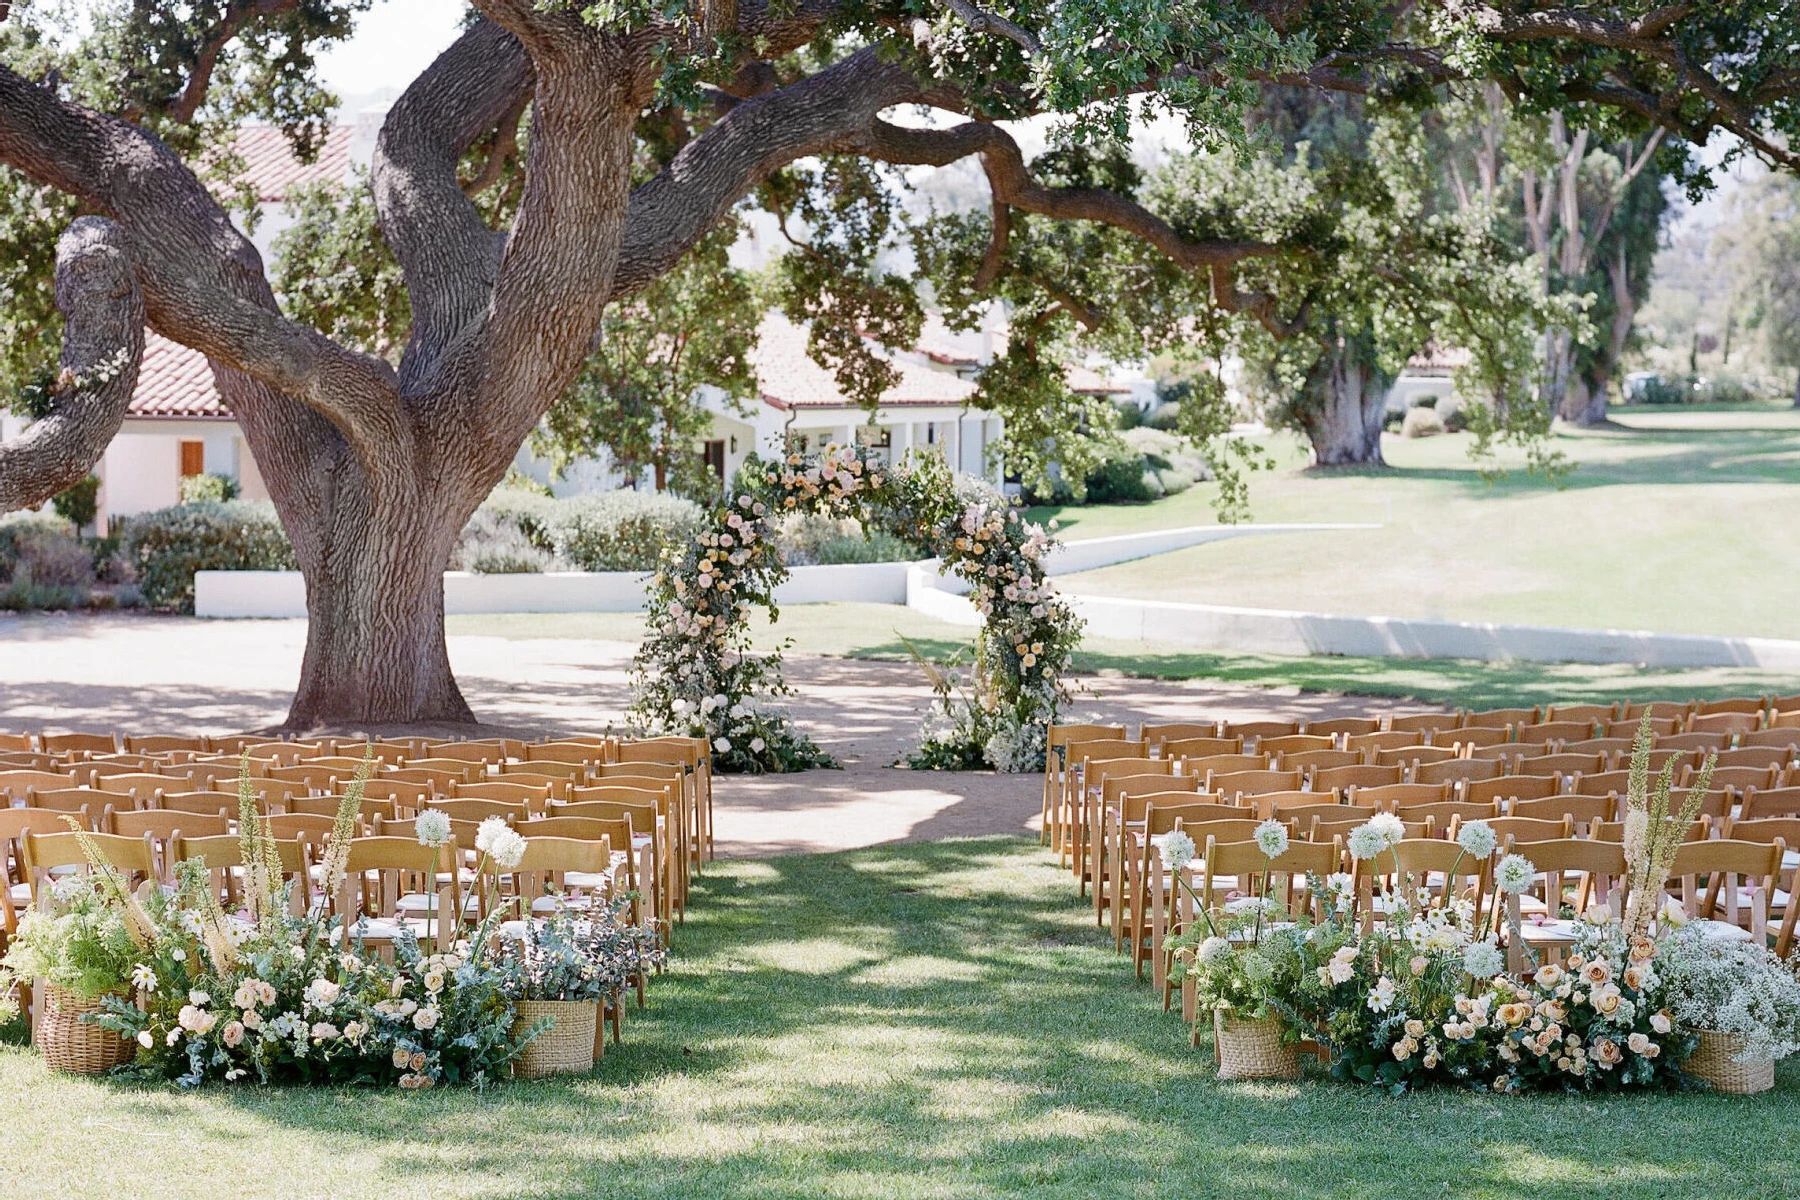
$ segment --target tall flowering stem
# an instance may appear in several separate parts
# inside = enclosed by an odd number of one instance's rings
[[[789,692],[781,673],[782,650],[753,652],[747,618],[757,606],[779,616],[773,593],[789,573],[772,539],[775,524],[792,513],[854,519],[919,544],[971,587],[971,600],[986,620],[976,647],[974,695],[955,713],[961,736],[976,743],[990,766],[1006,771],[1041,768],[1047,729],[1067,696],[1063,682],[1081,623],[1056,595],[1042,568],[1051,541],[987,485],[956,477],[938,455],[918,454],[891,468],[860,447],[829,447],[814,455],[791,450],[776,461],[749,458],[703,532],[666,554],[651,585],[646,638],[635,660],[633,722],[645,732],[705,737],[719,770],[780,771],[832,764],[769,700]]]
[[[1693,785],[1689,787],[1679,812],[1671,817],[1674,758],[1665,764],[1651,787],[1649,763],[1653,740],[1651,720],[1646,714],[1636,734],[1628,783],[1628,801],[1623,830],[1623,852],[1626,860],[1628,897],[1623,922],[1628,937],[1645,937],[1662,905],[1664,887],[1676,854],[1703,804],[1716,764],[1716,755],[1710,753]]]

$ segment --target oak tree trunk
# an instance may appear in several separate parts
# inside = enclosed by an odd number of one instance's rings
[[[1312,446],[1315,466],[1384,465],[1381,441],[1389,382],[1375,365],[1361,338],[1350,338],[1326,350],[1313,369],[1305,385],[1303,426]]]

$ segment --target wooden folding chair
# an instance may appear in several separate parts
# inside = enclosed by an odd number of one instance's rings
[[[1429,732],[1420,731],[1389,730],[1359,735],[1346,735],[1344,739],[1345,748],[1363,754],[1366,761],[1373,761],[1373,757],[1377,752],[1412,747],[1422,747],[1428,745]]]
[[[1596,725],[1594,721],[1566,720],[1547,720],[1537,724],[1520,726],[1517,731],[1517,741],[1531,745],[1546,746],[1552,743],[1584,740],[1594,736]]]
[[[1443,803],[1451,800],[1454,787],[1450,782],[1437,783],[1400,783],[1368,787],[1352,786],[1346,790],[1346,801],[1349,805],[1367,810],[1391,811],[1423,805]]]
[[[1769,914],[1773,906],[1791,906],[1793,877],[1788,876],[1789,887],[1777,898],[1777,882],[1782,876],[1783,844],[1714,839],[1685,842],[1676,849],[1667,887],[1691,920],[1705,921],[1708,935],[1752,941],[1762,946],[1770,945]]]
[[[657,905],[646,901],[646,878],[654,884],[657,867],[651,859],[652,842],[643,832],[636,830],[630,814],[613,818],[594,816],[555,816],[531,820],[518,828],[529,842],[540,837],[577,838],[592,841],[607,839],[613,848],[612,857],[613,894],[630,894],[631,898],[630,918],[634,924],[643,924],[646,907],[656,919],[654,927],[666,945],[671,927]]]
[[[545,816],[584,815],[594,804],[609,805],[634,814],[645,811],[655,814],[654,824],[646,824],[642,816],[634,815],[634,827],[640,836],[649,833],[658,840],[657,855],[658,877],[667,888],[667,901],[662,907],[684,920],[691,866],[686,844],[689,832],[684,826],[678,798],[681,780],[659,780],[641,777],[616,777],[620,781],[572,789],[568,801],[550,801]],[[591,811],[592,816],[618,816],[622,813]]]
[[[1481,727],[1523,726],[1538,724],[1541,714],[1540,709],[1534,706],[1529,708],[1502,708],[1479,711],[1465,711],[1458,728]]]
[[[1377,787],[1401,784],[1405,769],[1398,765],[1361,765],[1315,768],[1310,772],[1308,788],[1315,791]]]
[[[1381,719],[1372,717],[1342,717],[1306,722],[1306,729],[1308,733],[1329,735],[1341,738],[1378,732],[1382,726]]]
[[[1383,766],[1398,765],[1409,768],[1422,764],[1433,764],[1452,761],[1462,761],[1459,750],[1449,746],[1412,745],[1387,748],[1377,748],[1367,751],[1370,764]]]
[[[1414,886],[1430,894],[1435,889],[1442,897],[1461,896],[1471,900],[1479,912],[1491,883],[1491,861],[1467,855],[1454,841],[1432,837],[1421,838],[1408,836],[1395,844],[1391,853],[1385,852],[1369,860],[1357,860],[1354,867],[1359,909],[1363,913],[1364,927],[1370,928],[1376,918],[1386,919],[1387,904],[1374,894],[1374,883],[1381,879],[1392,879],[1394,888],[1404,886],[1409,877]]]
[[[134,888],[139,881],[157,879],[160,873],[150,838],[87,832],[80,840],[74,832],[37,833],[27,829],[21,836],[22,863],[33,906],[43,908],[52,873],[64,867],[84,871],[90,866],[82,844],[83,838],[109,866],[124,875],[127,888]]]
[[[1066,747],[1067,765],[1063,773],[1061,804],[1066,815],[1069,836],[1066,845],[1058,850],[1060,864],[1069,867],[1079,876],[1086,872],[1087,838],[1089,814],[1086,809],[1085,798],[1088,786],[1086,772],[1088,762],[1104,762],[1129,759],[1148,760],[1148,747],[1145,743],[1116,739],[1095,739],[1081,742],[1071,742]],[[1080,894],[1086,894],[1084,885]]]
[[[1093,899],[1097,923],[1104,923],[1103,914],[1110,899],[1107,886],[1109,846],[1104,798],[1108,781],[1136,778],[1144,779],[1140,792],[1166,790],[1169,780],[1174,777],[1175,762],[1165,759],[1127,758],[1103,760],[1084,760],[1081,784],[1076,804],[1077,817],[1082,826],[1078,839],[1085,863],[1077,873],[1082,876],[1080,894],[1086,894],[1085,883],[1093,882]]]
[[[1619,704],[1581,703],[1555,704],[1547,706],[1544,715],[1544,722],[1579,721],[1591,726],[1601,725],[1618,719]]]
[[[1459,783],[1465,780],[1491,779],[1501,775],[1503,770],[1501,761],[1487,759],[1461,759],[1430,763],[1420,762],[1412,768],[1412,781],[1419,783]]]
[[[171,864],[198,860],[209,871],[214,892],[228,913],[241,906],[243,857],[241,839],[235,834],[198,836],[184,833],[171,840],[168,855]],[[312,865],[309,848],[301,841],[275,838],[274,844],[281,863],[284,881],[291,884],[288,903],[290,912],[299,916],[305,912],[310,898],[310,872]]]
[[[1458,727],[1461,723],[1460,714],[1437,711],[1405,714],[1392,714],[1385,719],[1384,731],[1417,734],[1431,734]]]
[[[1560,794],[1537,799],[1519,799],[1512,801],[1507,811],[1511,816],[1538,818],[1568,818],[1579,835],[1589,836],[1594,824],[1613,819],[1615,801],[1613,795],[1591,796],[1571,794]]]
[[[74,733],[52,734],[40,733],[38,739],[38,749],[45,753],[74,757],[86,757],[97,754],[114,754],[119,748],[115,734]]]
[[[52,835],[70,832],[62,814],[52,810],[0,807],[0,875],[6,887],[5,903],[0,903],[0,929],[5,933],[0,943],[9,942],[17,927],[17,917],[34,904],[34,892],[24,865],[23,839],[26,834]]]
[[[29,790],[25,798],[25,807],[51,810],[77,816],[87,830],[92,828],[106,806],[117,798],[111,794],[88,788],[62,788],[64,789]]]
[[[60,771],[22,770],[0,770],[0,797],[4,797],[5,804],[0,807],[24,801],[29,792],[35,790],[59,790],[79,786],[72,773]]]
[[[1561,790],[1562,779],[1559,775],[1534,772],[1530,774],[1511,774],[1492,779],[1464,781],[1462,788],[1462,798],[1467,801],[1481,803],[1497,800],[1537,799],[1558,794]]]
[[[1741,821],[1776,817],[1800,816],[1800,787],[1786,787],[1773,789],[1746,789],[1738,816]]]
[[[1360,752],[1338,749],[1327,749],[1278,754],[1276,765],[1281,769],[1300,769],[1312,774],[1323,770],[1346,769],[1362,769],[1364,757]]]
[[[367,945],[390,952],[393,944],[405,931],[441,944],[460,927],[446,922],[446,914],[462,912],[457,845],[452,841],[440,846],[423,846],[416,837],[368,836],[354,839],[347,850],[346,873],[334,902],[333,913],[342,924],[346,945],[357,936]],[[426,916],[416,918],[403,915],[403,899],[431,892],[434,901],[425,907]]]
[[[1249,770],[1224,772],[1208,771],[1205,790],[1221,793],[1228,800],[1270,792],[1300,790],[1304,781],[1304,776],[1302,771]]]
[[[1526,970],[1525,952],[1557,956],[1575,943],[1579,932],[1579,919],[1565,919],[1559,915],[1566,902],[1577,909],[1577,917],[1589,901],[1611,907],[1617,916],[1623,912],[1626,865],[1620,845],[1585,839],[1560,839],[1548,841],[1512,842],[1507,849],[1528,859],[1538,872],[1530,888],[1524,893],[1507,895],[1507,928],[1519,927],[1521,937],[1516,941],[1507,935],[1508,970],[1517,975]]]
[[[654,792],[669,791],[674,815],[668,838],[670,853],[676,856],[675,864],[681,884],[681,903],[685,909],[685,897],[692,874],[698,868],[701,852],[694,840],[700,836],[701,819],[696,812],[698,801],[695,791],[696,775],[686,763],[641,760],[600,765],[592,769],[594,786],[625,787]],[[573,784],[559,795],[552,794],[551,801],[572,799],[576,788]]]

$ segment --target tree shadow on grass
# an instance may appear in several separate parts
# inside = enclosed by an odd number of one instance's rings
[[[1764,1098],[1521,1099],[1439,1092],[1397,1099],[1332,1084],[1223,1084],[1146,986],[1136,984],[1064,874],[1032,842],[987,838],[730,864],[697,887],[694,915],[676,939],[680,964],[652,988],[653,1004],[590,1080],[507,1085],[486,1096],[354,1094],[351,1104],[312,1103],[308,1093],[213,1093],[218,1105],[309,1137],[341,1138],[379,1159],[381,1180],[433,1181],[431,1191],[508,1196],[1278,1195],[1315,1198],[1431,1192],[1543,1198],[1598,1186],[1620,1196],[1793,1194],[1800,1177],[1791,1148],[1796,1072],[1785,1069],[1780,1091]]]

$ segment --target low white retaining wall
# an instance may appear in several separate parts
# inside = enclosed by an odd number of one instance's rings
[[[1045,559],[1045,573],[1052,576],[1076,573],[1216,541],[1265,534],[1341,530],[1373,529],[1381,526],[1369,524],[1323,523],[1319,524],[1252,524],[1191,527],[1068,541],[1058,544]]]
[[[630,572],[558,572],[493,575],[446,571],[444,581],[447,614],[590,612],[635,612],[644,609],[648,575]],[[304,580],[298,571],[201,571],[195,577],[197,616],[228,618],[304,617],[306,612]],[[907,562],[796,567],[774,595],[780,604],[850,601],[899,605],[907,602]]]
[[[1359,617],[1065,594],[1075,611],[1087,621],[1088,636],[1224,651],[1294,655],[1317,654],[1401,658],[1449,658],[1497,661],[1624,663],[1661,668],[1731,666],[1800,671],[1800,641],[1632,631],[1581,629],[1381,617]]]

